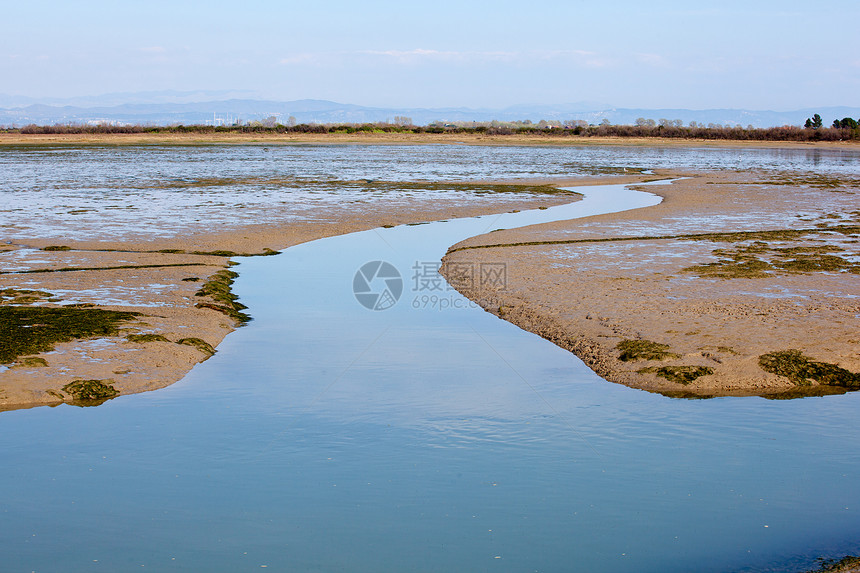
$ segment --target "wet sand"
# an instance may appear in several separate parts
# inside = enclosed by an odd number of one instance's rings
[[[761,356],[795,349],[815,362],[833,364],[854,374],[860,371],[860,213],[857,209],[860,184],[856,179],[836,181],[823,177],[788,178],[764,173],[662,173],[667,177],[689,176],[670,185],[642,188],[665,198],[657,207],[491,233],[456,244],[445,258],[444,274],[462,293],[496,315],[574,352],[593,370],[610,381],[673,396],[701,397],[735,395],[789,396],[842,391],[804,376],[794,379],[762,369]],[[504,263],[508,267],[505,284],[465,283],[455,275],[457,264]],[[664,352],[662,359],[621,359],[623,349],[645,347]],[[742,231],[767,231],[764,235],[737,235]],[[727,236],[702,236],[711,233],[734,233]],[[782,232],[805,229],[810,232]]]
[[[723,241],[684,238],[636,239],[722,232],[804,229],[857,223],[857,181],[809,177],[792,179],[766,173],[709,173],[663,173],[663,177],[690,176],[687,180],[645,190],[664,196],[663,204],[648,209],[498,232],[467,240],[455,248],[548,241],[555,244],[457,250],[446,257],[446,262],[505,262],[508,270],[505,290],[459,283],[458,289],[488,310],[575,353],[600,375],[612,381],[677,396],[760,395],[811,391],[782,376],[763,371],[759,363],[763,354],[796,349],[811,359],[860,372],[857,274],[849,269],[790,272],[773,268],[761,276],[730,278],[685,269],[719,261],[784,260],[792,248],[810,255],[857,260],[857,234],[813,233],[805,236]],[[228,266],[231,258],[218,250],[253,255],[324,237],[378,227],[549,206],[571,201],[571,195],[517,193],[448,196],[407,194],[309,205],[272,204],[265,195],[234,208],[202,203],[151,216],[97,208],[94,213],[28,212],[5,213],[0,246],[0,289],[48,290],[58,302],[39,304],[94,304],[101,308],[141,312],[143,316],[109,339],[63,343],[42,356],[48,366],[25,365],[23,360],[0,371],[0,410],[69,400],[60,388],[76,379],[107,379],[123,394],[159,388],[175,382],[209,353],[175,341],[196,337],[214,347],[237,325],[232,318],[203,305],[196,293],[209,277]],[[82,137],[93,144],[201,143],[199,134],[132,136],[16,136],[0,133],[0,144],[80,143]],[[356,134],[349,136],[298,136],[299,142],[362,143],[458,143],[465,138],[453,135]],[[632,339],[665,345],[666,359],[621,361],[618,344]],[[654,176],[625,177],[519,182],[560,186],[641,181]],[[256,134],[213,134],[209,143],[261,142]],[[559,139],[502,136],[510,144],[559,143]],[[168,341],[139,343],[126,340],[128,334],[158,334]],[[43,268],[51,272],[64,267],[98,268],[88,271],[19,273]],[[700,145],[704,142],[665,140],[658,145]],[[285,136],[264,136],[266,142],[295,143]],[[654,140],[612,142],[621,145],[656,145]],[[39,250],[56,245],[70,248],[61,252]],[[809,146],[766,142],[755,146]],[[738,142],[708,142],[720,146],[742,145]],[[470,136],[469,144],[481,144],[483,137]],[[606,141],[571,139],[572,144]]]
[[[504,192],[490,196],[458,193],[423,195],[391,192],[361,201],[330,202],[313,207],[300,203],[248,204],[245,209],[228,209],[203,203],[176,210],[173,217],[156,217],[143,228],[137,218],[145,216],[96,206],[87,218],[50,211],[5,213],[0,244],[0,294],[6,289],[48,292],[33,303],[46,306],[91,305],[102,309],[137,312],[142,315],[121,325],[118,335],[56,344],[52,351],[20,358],[14,363],[0,366],[0,410],[59,404],[73,399],[62,387],[76,380],[102,380],[123,395],[162,388],[182,378],[195,364],[210,357],[206,349],[178,341],[198,339],[215,348],[237,325],[234,318],[211,308],[221,303],[195,294],[212,275],[227,268],[233,258],[218,251],[257,255],[319,238],[387,226],[551,206],[577,200],[576,194],[564,193]],[[141,342],[129,341],[137,335],[156,335],[164,339]],[[0,297],[0,305],[15,303],[14,296]]]

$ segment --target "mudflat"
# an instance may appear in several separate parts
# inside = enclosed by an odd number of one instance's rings
[[[380,227],[551,206],[577,200],[577,195],[545,186],[462,184],[445,185],[445,192],[420,193],[434,185],[427,182],[328,182],[330,199],[311,203],[303,201],[274,201],[250,192],[237,194],[235,205],[207,198],[210,186],[227,184],[221,181],[166,182],[169,188],[159,195],[125,196],[123,201],[142,205],[116,205],[119,200],[108,193],[100,200],[71,189],[80,198],[4,210],[0,249],[0,410],[64,403],[94,405],[114,396],[163,388],[182,378],[195,364],[211,357],[224,337],[253,315],[253,309],[246,310],[230,291],[232,264],[242,256],[266,256],[292,245],[324,237]],[[195,190],[202,197],[178,206],[171,204],[174,189],[181,197]],[[338,190],[342,183],[354,190],[348,201]],[[281,183],[268,179],[255,185],[276,186]],[[227,182],[241,187],[250,183],[242,179]],[[87,207],[60,202],[85,203]]]
[[[62,205],[38,203],[4,211],[0,252],[0,327],[41,333],[28,348],[0,347],[0,409],[66,402],[80,403],[168,386],[217,349],[217,344],[249,314],[230,293],[230,266],[237,256],[268,255],[304,241],[378,227],[551,206],[577,200],[558,187],[606,183],[634,183],[656,178],[684,178],[670,184],[645,188],[664,197],[662,204],[647,209],[492,233],[455,244],[444,262],[505,262],[508,276],[504,289],[459,281],[450,264],[442,269],[451,283],[489,311],[578,354],[594,371],[611,381],[675,396],[761,395],[787,397],[854,389],[860,369],[860,304],[857,195],[860,184],[856,179],[768,172],[719,172],[709,171],[616,177],[447,183],[371,181],[308,182],[250,175],[145,182],[120,205],[108,192],[100,200],[73,190]],[[260,137],[256,134],[214,134],[206,143],[409,143],[559,145],[561,139],[524,136],[464,137],[454,134],[358,134]],[[200,145],[200,134],[63,136],[0,134],[0,145],[115,144]],[[68,308],[92,330],[64,337],[61,328],[71,318],[9,308]],[[704,142],[619,139],[613,142],[571,139],[570,144],[657,145],[700,145]],[[277,201],[265,191],[287,186],[306,193],[301,200]],[[210,199],[209,190],[226,186],[242,192]],[[811,144],[767,143],[752,146],[807,147]]]
[[[632,211],[495,232],[469,239],[452,247],[444,259],[443,272],[454,287],[489,311],[572,351],[597,373],[613,382],[678,397],[753,395],[780,397],[834,393],[860,388],[860,206],[858,179],[748,172],[665,173],[664,178],[684,178],[666,185],[643,188],[664,198],[658,206]],[[455,272],[460,265],[483,263],[505,263],[508,277],[504,284],[466,281]]]

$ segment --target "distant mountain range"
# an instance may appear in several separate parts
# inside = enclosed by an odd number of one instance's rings
[[[686,125],[692,121],[707,125],[711,124],[768,127],[787,125],[801,125],[815,113],[820,114],[826,125],[845,117],[860,118],[860,107],[827,107],[780,112],[733,109],[640,109],[616,108],[603,104],[585,102],[555,105],[519,105],[501,109],[443,108],[392,108],[370,107],[319,100],[276,101],[238,98],[241,92],[144,92],[132,94],[111,94],[88,98],[37,100],[0,94],[0,126],[109,123],[152,125],[196,124],[221,125],[260,120],[272,117],[285,124],[292,115],[298,123],[358,123],[392,121],[397,117],[408,117],[416,126],[437,122],[476,122],[530,120],[584,121],[595,125],[606,119],[613,124],[634,124],[638,118],[680,120]]]

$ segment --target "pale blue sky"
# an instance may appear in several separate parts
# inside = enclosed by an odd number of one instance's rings
[[[159,1],[30,1],[5,3],[0,41],[0,93],[44,97],[59,97],[157,90],[246,90],[257,97],[285,100],[313,98],[375,106],[424,107],[501,107],[520,103],[547,104],[595,100],[620,107],[744,108],[781,110],[833,105],[860,106],[860,40],[855,28],[860,20],[860,1],[846,0],[814,2],[789,0],[698,2],[650,1],[470,1],[396,2],[378,0],[295,2],[248,0],[240,2]]]

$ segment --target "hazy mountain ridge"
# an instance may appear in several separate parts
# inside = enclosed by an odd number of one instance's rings
[[[177,124],[232,124],[238,120],[247,122],[274,116],[283,124],[292,116],[299,123],[359,123],[393,121],[395,117],[409,117],[417,126],[435,122],[476,122],[530,120],[585,121],[595,125],[606,119],[613,124],[634,124],[638,118],[680,120],[686,125],[692,121],[707,125],[711,124],[768,127],[787,125],[802,125],[807,117],[819,112],[827,126],[835,119],[860,117],[860,107],[827,107],[789,111],[729,109],[707,109],[703,110],[614,108],[604,104],[589,102],[554,105],[518,105],[500,109],[476,109],[461,107],[437,108],[383,108],[309,99],[284,102],[268,100],[232,98],[203,101],[187,101],[193,98],[205,99],[238,92],[143,92],[135,94],[110,94],[89,98],[43,100],[13,107],[0,107],[0,126],[8,126],[99,123],[168,125]],[[0,105],[31,99],[0,95]],[[98,105],[80,105],[86,102],[105,102]]]

